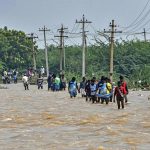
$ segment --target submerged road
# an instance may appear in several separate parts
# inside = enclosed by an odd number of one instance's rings
[[[86,102],[79,94],[76,98],[70,99],[69,94],[65,91],[55,92],[47,91],[47,85],[44,85],[44,90],[38,90],[36,85],[30,85],[28,91],[24,90],[23,84],[19,83],[17,84],[13,84],[7,85],[9,89],[0,89],[0,150],[104,150],[150,150],[150,102],[147,98],[150,93],[150,91],[130,91],[128,97],[130,103],[125,105],[125,109],[118,110],[116,103],[109,103],[109,105],[103,104],[93,104],[90,102]]]

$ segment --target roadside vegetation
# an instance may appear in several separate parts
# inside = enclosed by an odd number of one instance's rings
[[[116,81],[121,74],[125,76],[129,83],[130,87],[134,87],[139,86],[137,81],[141,81],[142,86],[150,86],[150,42],[145,42],[138,40],[133,40],[131,41],[124,41],[115,43],[114,52],[114,81]],[[0,29],[0,72],[4,69],[13,69],[17,68],[19,72],[23,72],[25,70],[29,67],[33,67],[32,54],[32,43],[30,39],[26,35],[23,31],[9,30],[5,27]],[[86,76],[90,78],[90,77],[95,76],[99,79],[101,75],[109,76],[109,57],[110,59],[109,53],[110,49],[109,44],[102,43],[98,43],[94,42],[96,43],[88,46],[86,50]],[[76,78],[81,80],[82,64],[82,47],[75,45],[71,46],[65,46],[66,56],[66,61],[65,74],[68,79],[71,79],[72,75],[78,77]],[[59,50],[60,50],[57,46],[53,45],[48,45],[48,56],[49,66],[50,72],[59,73]],[[37,68],[40,68],[41,66],[45,66],[45,54],[43,49],[38,49],[35,42],[36,59],[37,63]]]

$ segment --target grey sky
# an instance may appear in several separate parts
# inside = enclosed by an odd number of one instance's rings
[[[115,19],[115,21],[120,27],[124,27],[129,25],[137,17],[144,7],[148,0],[0,0],[0,28],[6,26],[11,29],[22,30],[28,33],[34,32],[41,36],[42,33],[37,32],[39,31],[37,30],[45,25],[47,28],[52,29],[55,33],[57,28],[60,28],[60,25],[63,24],[71,30],[73,27],[77,18],[79,21],[84,13],[87,20],[92,21],[92,26],[97,30],[103,30],[104,28],[108,28],[109,24],[112,19]],[[145,26],[145,29],[149,27],[150,23]],[[150,9],[150,4],[149,4],[147,9]],[[145,22],[150,18],[150,16],[147,16],[147,20]],[[122,28],[118,28],[119,31]],[[142,27],[140,31],[142,32]]]

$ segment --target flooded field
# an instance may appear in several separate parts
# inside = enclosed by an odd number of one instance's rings
[[[47,87],[46,84],[43,90],[38,90],[36,86],[32,85],[29,91],[25,91],[23,85],[20,83],[15,85],[13,84],[8,85],[8,89],[0,89],[0,150],[150,150],[150,101],[148,101],[148,95],[150,95],[150,91],[131,91],[128,97],[130,103],[125,105],[125,109],[118,110],[115,102],[108,105],[104,104],[93,104],[90,102],[85,102],[85,99],[78,95],[78,97],[71,99],[66,91],[60,92],[55,92],[47,91]]]

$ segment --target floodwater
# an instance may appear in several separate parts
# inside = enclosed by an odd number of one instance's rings
[[[47,86],[45,85],[43,90],[38,90],[35,85],[30,85],[30,91],[25,91],[22,84],[12,84],[8,85],[8,89],[0,89],[0,150],[150,150],[150,102],[147,97],[150,95],[150,91],[130,91],[128,97],[130,103],[125,105],[125,109],[118,110],[116,103],[109,103],[109,105],[103,104],[93,104],[90,102],[85,102],[85,99],[79,95],[75,98],[71,99],[66,91],[56,92],[47,91]]]

